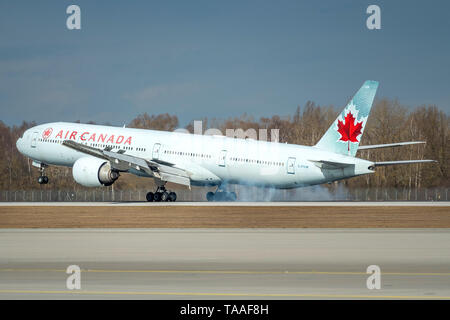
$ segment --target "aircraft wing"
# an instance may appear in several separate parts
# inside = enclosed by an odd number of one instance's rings
[[[424,141],[413,141],[409,142],[402,142],[387,144],[369,145],[360,146],[358,147],[358,151],[361,150],[374,149],[392,147],[396,147],[408,145],[418,144],[422,144],[427,143]]]
[[[65,146],[80,152],[109,161],[111,163],[111,167],[119,171],[126,172],[132,169],[146,173],[150,176],[161,180],[175,183],[190,186],[190,179],[189,174],[185,170],[175,167],[175,165],[164,161],[154,160],[149,160],[142,158],[125,154],[122,149],[118,152],[113,152],[108,149],[98,149],[69,140],[64,140],[62,144]]]
[[[308,161],[312,162],[318,167],[322,169],[340,169],[352,166],[355,164],[351,163],[335,162],[331,161],[321,160],[310,160]]]
[[[424,163],[429,163],[438,162],[435,160],[405,160],[401,161],[394,161],[376,162],[373,164],[376,166],[380,166],[397,165],[405,164]]]

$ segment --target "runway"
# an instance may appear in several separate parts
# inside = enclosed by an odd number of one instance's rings
[[[450,207],[450,201],[384,201],[374,202],[366,201],[362,202],[356,201],[350,201],[306,202],[242,202],[236,201],[238,202],[0,202],[0,207],[6,207],[25,206],[29,207],[40,206],[55,206],[98,207],[110,206],[133,207],[148,206],[152,207],[179,206],[202,207],[220,206],[229,207],[275,207],[303,207],[307,206],[322,207],[370,206],[381,207],[402,207],[406,206],[421,207]]]
[[[0,234],[0,299],[229,299],[450,299],[450,229],[210,229],[1,229]],[[78,265],[81,269],[81,290],[70,291],[66,287],[66,268],[70,265]],[[367,277],[366,270],[369,265],[378,265],[381,270],[381,290],[369,290],[366,285]]]

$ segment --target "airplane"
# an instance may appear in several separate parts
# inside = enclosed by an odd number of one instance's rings
[[[378,82],[369,80],[364,83],[316,145],[312,146],[233,138],[216,135],[205,135],[75,123],[57,122],[39,125],[26,130],[16,144],[19,151],[31,159],[34,166],[40,169],[39,184],[47,184],[49,180],[44,171],[50,165],[72,167],[73,180],[82,185],[88,187],[110,186],[124,173],[153,178],[157,187],[155,192],[146,193],[147,202],[176,201],[177,194],[164,188],[167,182],[188,186],[212,186],[217,187],[216,191],[206,193],[207,201],[237,201],[237,194],[226,190],[229,184],[249,185],[285,189],[296,188],[332,182],[357,176],[374,173],[376,167],[394,165],[435,162],[434,160],[413,160],[374,162],[356,157],[357,150],[362,150],[409,145],[426,142],[416,141],[376,145],[359,146],[378,86]]]

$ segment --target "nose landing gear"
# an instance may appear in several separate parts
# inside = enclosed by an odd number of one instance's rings
[[[41,163],[39,167],[40,176],[38,178],[38,183],[42,185],[43,184],[48,184],[49,180],[50,179],[46,176],[45,175],[45,168],[48,166],[46,165]]]
[[[38,179],[38,183],[41,184],[48,184],[49,180],[47,176],[39,176]]]
[[[159,186],[161,187],[158,187],[155,193],[151,192],[147,193],[146,198],[148,202],[153,202],[151,201],[158,202],[175,202],[177,198],[177,196],[175,192],[168,192],[164,186]]]

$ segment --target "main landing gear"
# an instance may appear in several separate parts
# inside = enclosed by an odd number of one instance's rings
[[[156,191],[155,193],[151,192],[148,192],[146,196],[147,201],[150,202],[154,201],[155,202],[175,202],[177,197],[176,193],[174,192],[168,192],[164,186],[159,186]]]
[[[48,184],[49,180],[50,179],[46,176],[45,175],[45,168],[48,166],[44,164],[41,164],[39,168],[40,174],[40,176],[38,178],[38,183],[42,185],[43,184]]]
[[[235,192],[229,192],[221,190],[218,188],[215,193],[211,192],[208,192],[206,195],[207,201],[211,202],[214,201],[229,201],[233,202],[237,200],[237,196]]]

